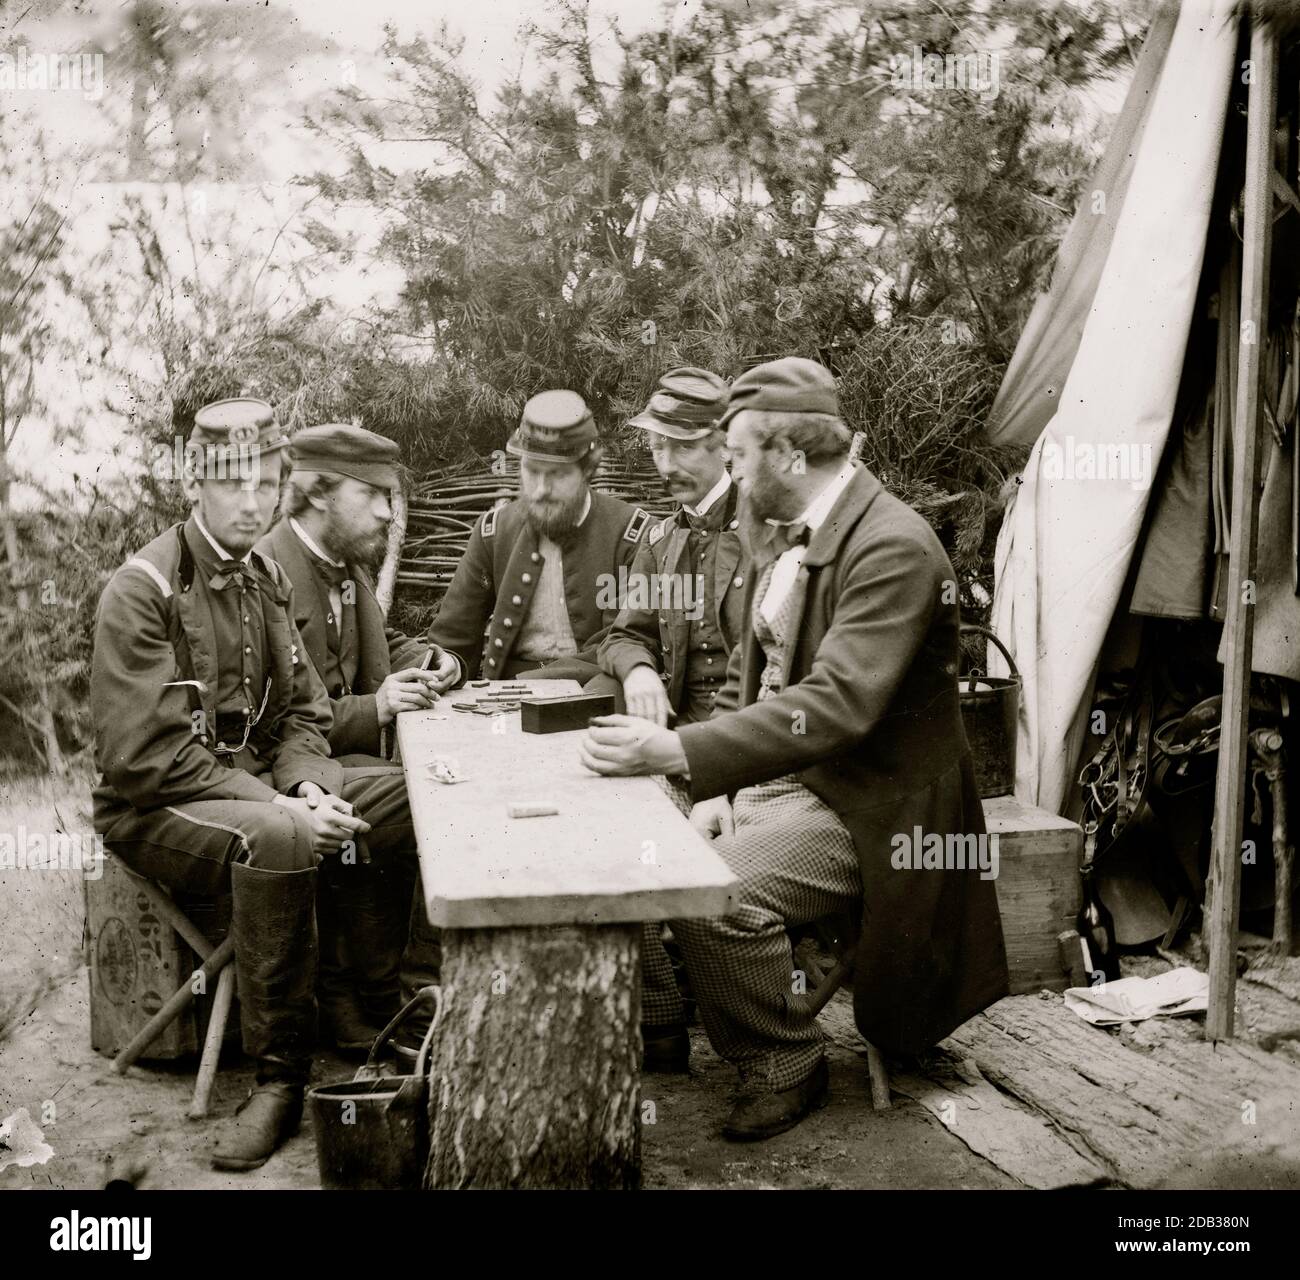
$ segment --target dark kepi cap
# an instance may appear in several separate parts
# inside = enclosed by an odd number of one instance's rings
[[[759,365],[741,375],[732,383],[729,404],[720,425],[724,426],[740,412],[750,410],[769,412],[818,413],[839,417],[839,407],[834,378],[830,371],[815,361],[798,357],[787,357]]]
[[[213,458],[251,457],[280,450],[288,446],[288,437],[276,419],[272,406],[265,401],[248,398],[231,398],[212,403],[198,409],[188,443],[190,450],[202,450],[205,456]]]
[[[290,443],[290,459],[295,470],[345,476],[391,491],[399,486],[398,464],[400,453],[397,443],[372,431],[352,425],[331,423],[306,428],[296,433]]]
[[[570,390],[551,390],[534,395],[525,405],[519,426],[507,441],[507,451],[514,455],[539,461],[570,462],[580,461],[595,448],[598,442],[598,432],[589,409],[581,396]]]
[[[669,371],[660,378],[655,391],[645,409],[630,421],[630,425],[675,439],[690,441],[704,438],[718,427],[727,407],[729,392],[725,380],[711,371],[694,367],[680,367]]]

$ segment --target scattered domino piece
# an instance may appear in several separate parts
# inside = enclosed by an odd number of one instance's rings
[[[508,816],[513,819],[557,815],[559,811],[557,806],[548,802],[512,802],[507,804]]]

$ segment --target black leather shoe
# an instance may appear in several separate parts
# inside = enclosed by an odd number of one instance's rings
[[[813,1111],[825,1105],[828,1099],[829,1081],[827,1064],[824,1057],[808,1079],[793,1087],[779,1091],[748,1092],[738,1100],[723,1126],[722,1135],[730,1141],[755,1141],[769,1138],[792,1128]]]
[[[662,1074],[686,1073],[689,1069],[690,1043],[689,1035],[684,1025],[674,1025],[642,1028],[643,1048],[642,1070],[649,1073]]]
[[[276,1082],[257,1086],[227,1124],[212,1156],[213,1167],[220,1170],[245,1171],[258,1168],[290,1137],[298,1131],[302,1115],[304,1091],[301,1085]]]

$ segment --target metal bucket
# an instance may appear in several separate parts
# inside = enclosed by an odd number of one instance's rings
[[[424,987],[395,1017],[376,1040],[365,1063],[351,1081],[320,1085],[307,1093],[316,1142],[320,1178],[322,1189],[360,1190],[421,1189],[429,1152],[427,1060],[440,1009],[440,990],[436,987]],[[375,1059],[403,1021],[421,1005],[431,1001],[435,1007],[433,1020],[421,1047],[413,1076],[378,1076]]]
[[[1003,655],[1012,673],[1011,677],[992,677],[976,672],[959,677],[960,706],[966,734],[971,747],[979,796],[984,799],[1013,792],[1015,779],[1016,745],[1021,679],[1012,655],[992,630],[975,624],[961,623],[961,632],[981,634],[993,643]]]

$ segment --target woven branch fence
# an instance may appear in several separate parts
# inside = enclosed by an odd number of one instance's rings
[[[405,598],[419,605],[430,606],[439,603],[466,548],[475,522],[496,504],[514,499],[518,492],[518,466],[514,457],[494,464],[476,458],[428,475],[411,486],[405,513],[406,525],[396,580]],[[617,455],[606,452],[595,477],[596,488],[663,517],[675,508],[646,452]],[[962,494],[931,493],[899,494],[936,527],[941,523],[946,509],[962,501]],[[859,457],[865,436],[856,432],[851,453]]]
[[[430,606],[441,599],[464,552],[475,522],[494,506],[518,495],[518,467],[515,458],[493,464],[477,459],[429,475],[412,486],[407,503],[405,539],[396,580],[405,597]],[[657,515],[668,515],[675,505],[666,493],[653,465],[647,455],[618,457],[607,453],[600,463],[594,483],[595,489],[645,508]]]

